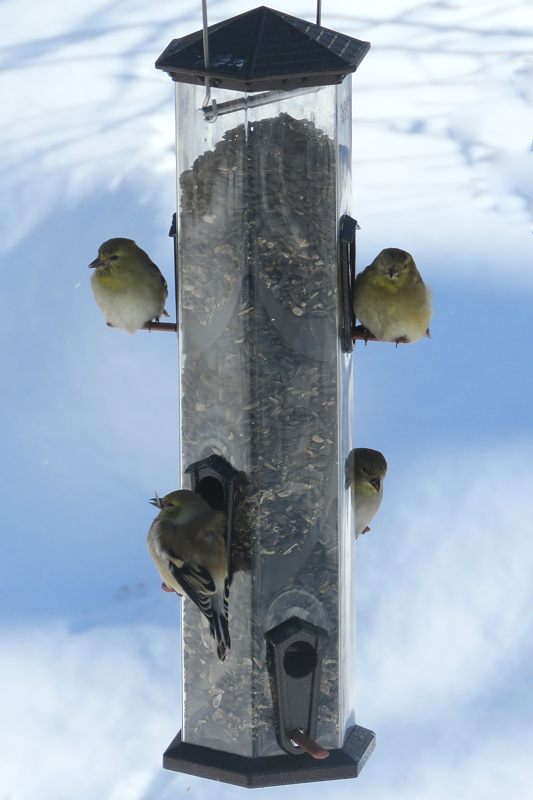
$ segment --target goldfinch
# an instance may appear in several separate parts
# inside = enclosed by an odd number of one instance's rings
[[[387,468],[387,463],[382,453],[376,450],[365,448],[356,448],[351,450],[345,464],[345,487],[351,489],[351,497],[355,520],[355,537],[370,531],[369,524],[379,509],[383,495],[383,483]]]
[[[397,248],[386,248],[379,253],[369,266],[356,276],[353,289],[353,308],[355,316],[366,329],[378,340],[400,343],[414,342],[426,335],[430,336],[428,327],[431,315],[431,291],[424,283],[412,257],[408,252]]]
[[[102,311],[107,322],[114,327],[122,329],[132,334],[146,323],[168,315],[164,307],[168,293],[167,284],[161,272],[148,256],[133,240],[125,238],[113,238],[100,245],[97,258],[90,263],[89,267],[94,270],[91,280],[91,286],[96,302]]]
[[[149,501],[160,509],[149,530],[147,540],[148,548],[163,581],[163,588],[173,590],[179,594],[185,593],[196,605],[209,622],[211,633],[216,640],[217,654],[221,661],[225,659],[230,648],[230,638],[228,622],[229,579],[225,539],[226,515],[221,511],[214,511],[200,495],[188,490],[176,490],[160,498],[156,497]]]

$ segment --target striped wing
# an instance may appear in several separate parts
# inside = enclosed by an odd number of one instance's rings
[[[169,570],[175,579],[187,595],[196,605],[209,622],[211,635],[216,641],[218,659],[224,660],[231,645],[228,621],[229,578],[225,578],[222,608],[219,608],[220,602],[213,579],[208,570],[196,564],[182,560],[169,554]]]
[[[211,595],[215,593],[216,588],[210,573],[205,569],[196,564],[186,561],[181,560],[173,554],[169,554],[169,570],[178,583],[189,597],[207,618],[211,622],[212,613],[211,604]]]

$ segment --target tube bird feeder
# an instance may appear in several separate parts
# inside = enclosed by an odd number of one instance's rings
[[[355,626],[354,523],[345,477],[345,461],[353,444],[352,325],[350,290],[356,222],[349,215],[351,199],[351,77],[371,45],[275,10],[261,7],[208,28],[208,60],[202,30],[171,42],[155,64],[175,80],[177,144],[176,270],[180,392],[180,471],[182,484],[200,493],[213,508],[227,511],[227,545],[231,582],[229,598],[230,652],[221,662],[201,613],[186,597],[183,603],[183,725],[162,759],[166,768],[249,787],[267,786],[357,776],[374,747],[374,733],[355,723]]]

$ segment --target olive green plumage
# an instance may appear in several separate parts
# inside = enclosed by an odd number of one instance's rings
[[[103,243],[99,248],[97,258],[88,265],[94,270],[91,280],[91,286],[96,301],[110,325],[124,330],[131,334],[153,320],[159,320],[161,315],[169,316],[163,307],[168,294],[166,281],[158,268],[149,257],[133,240],[125,238],[113,238]]]
[[[413,342],[430,333],[428,328],[431,315],[431,291],[424,283],[412,257],[408,252],[397,248],[388,248],[381,251],[369,266],[356,276],[353,292],[353,307],[356,319],[379,340],[398,342]]]
[[[356,538],[361,534],[370,531],[369,524],[379,509],[383,495],[383,483],[387,470],[387,463],[383,454],[379,451],[367,448],[353,448],[346,459],[345,468],[346,488],[350,488],[352,504],[355,518],[355,534]]]
[[[214,511],[200,495],[188,490],[176,490],[161,498],[157,497],[150,501],[161,510],[150,527],[147,540],[148,548],[165,586],[181,594],[185,593],[192,600],[209,622],[211,633],[216,641],[218,658],[224,660],[230,647],[228,615],[229,580],[225,539],[226,515],[221,511]]]

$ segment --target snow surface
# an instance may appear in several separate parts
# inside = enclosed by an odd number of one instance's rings
[[[411,347],[358,347],[356,357],[358,443],[384,450],[389,464],[384,503],[371,534],[358,544],[358,720],[378,733],[378,748],[356,782],[343,780],[327,787],[334,797],[357,795],[363,800],[521,800],[533,791],[530,667],[532,655],[533,479],[531,404],[533,141],[533,7],[524,0],[360,1],[356,4],[324,3],[322,24],[373,43],[354,80],[354,212],[359,221],[358,264],[364,267],[382,247],[399,246],[412,252],[434,295],[433,339]],[[0,6],[0,90],[5,113],[0,129],[0,253],[3,281],[0,333],[4,342],[2,410],[4,554],[0,584],[0,685],[4,688],[0,721],[0,800],[165,800],[178,797],[235,797],[245,791],[161,770],[161,753],[180,727],[178,600],[164,594],[145,550],[145,534],[154,512],[146,500],[176,484],[176,348],[173,336],[138,334],[133,338],[106,329],[90,294],[88,269],[99,243],[114,235],[134,237],[171,280],[171,243],[167,235],[174,204],[174,119],[172,82],[152,64],[171,39],[200,28],[200,3],[128,0],[42,3],[8,0]],[[209,2],[210,23],[252,8],[249,2]],[[320,797],[324,785],[257,791],[262,796]],[[313,5],[286,0],[283,11],[313,19]]]

